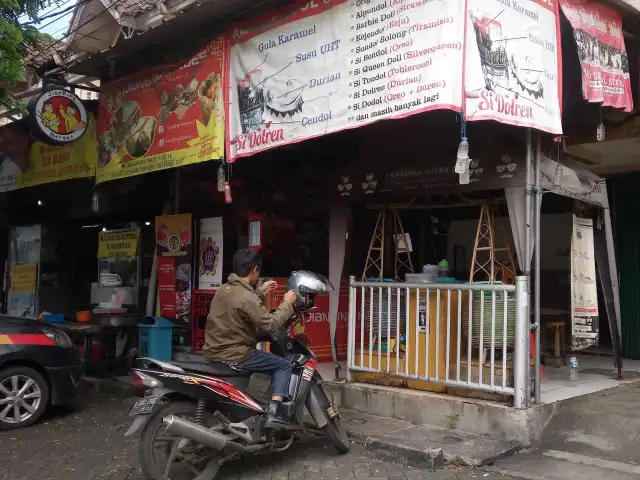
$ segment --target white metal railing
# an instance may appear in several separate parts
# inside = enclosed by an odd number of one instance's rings
[[[350,276],[349,289],[348,343],[348,374],[350,380],[353,372],[383,373],[404,378],[513,396],[515,408],[525,408],[528,346],[527,301],[527,277],[517,277],[516,285],[482,284],[431,284],[372,282],[357,282]]]

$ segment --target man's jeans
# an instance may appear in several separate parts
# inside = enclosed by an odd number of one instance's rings
[[[280,357],[270,353],[256,350],[251,357],[240,363],[236,364],[236,367],[246,372],[266,374],[272,376],[273,391],[271,396],[280,396],[284,398],[288,397],[288,391],[292,369],[291,363]]]

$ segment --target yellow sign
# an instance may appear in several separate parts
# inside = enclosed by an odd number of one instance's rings
[[[10,293],[30,293],[36,291],[37,277],[37,264],[11,264],[11,277]]]
[[[225,119],[223,93],[225,63],[224,52],[224,41],[221,37],[213,40],[192,57],[170,65],[161,66],[101,85],[98,137],[99,160],[96,175],[96,183],[217,159],[224,156],[224,129]]]
[[[122,230],[115,232],[101,232],[99,236],[98,258],[128,258],[135,257],[137,253],[138,242],[140,233],[140,229],[134,229],[130,230]]]
[[[0,164],[0,192],[8,191],[60,181],[81,178],[89,178],[95,176],[97,162],[96,123],[94,116],[90,115],[86,133],[80,139],[61,146],[52,146],[36,140],[29,146],[28,159],[28,165],[24,170],[10,159],[6,159],[4,163]]]

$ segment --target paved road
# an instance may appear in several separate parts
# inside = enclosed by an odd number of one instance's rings
[[[128,412],[133,402],[91,393],[76,410],[58,410],[39,424],[26,429],[0,433],[0,480],[33,480],[144,480],[137,465],[137,439],[125,439],[123,435],[129,425]],[[309,437],[297,444],[288,452],[252,458],[225,465],[216,480],[266,479],[273,480],[363,480],[367,479],[384,480],[470,480],[474,478],[481,480],[497,480],[503,476],[475,471],[447,470],[431,473],[365,458],[361,446],[355,444],[349,454],[340,457],[320,438]]]

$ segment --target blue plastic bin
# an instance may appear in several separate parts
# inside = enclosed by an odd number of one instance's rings
[[[43,314],[42,317],[43,321],[50,324],[55,323],[60,323],[64,322],[64,315],[62,314]]]
[[[147,357],[155,359],[168,361],[172,359],[172,331],[175,325],[171,321],[163,317],[144,317],[138,325],[138,329],[139,351],[140,357]]]

